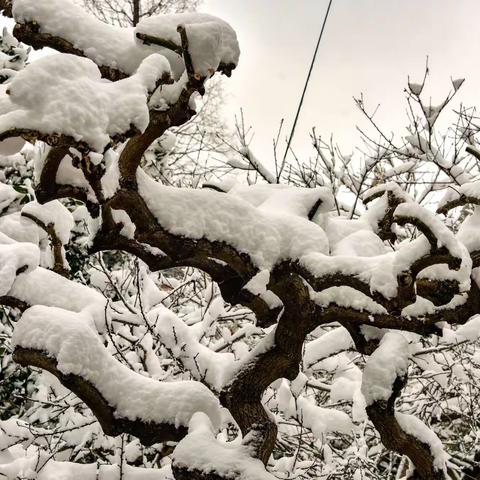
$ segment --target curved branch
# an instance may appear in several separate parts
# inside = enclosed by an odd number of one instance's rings
[[[382,196],[386,193],[387,197],[387,207],[383,217],[378,221],[377,226],[378,231],[377,234],[382,240],[387,241],[395,242],[397,238],[396,234],[392,230],[392,226],[395,222],[394,213],[398,205],[405,202],[405,199],[398,196],[391,190],[378,190],[363,198],[363,202],[366,204]]]
[[[415,280],[420,272],[426,268],[434,265],[445,264],[450,268],[456,270],[460,267],[461,261],[458,257],[453,257],[446,249],[442,247],[431,254],[426,255],[416,260],[410,267],[410,272],[412,276]]]
[[[27,218],[32,221],[38,226],[46,232],[50,240],[52,248],[54,262],[53,269],[54,272],[65,277],[69,277],[69,270],[65,268],[63,254],[63,245],[55,230],[55,225],[51,223],[47,225],[33,215],[27,212],[22,212],[20,216]]]
[[[434,450],[431,438],[436,436],[420,420],[410,415],[395,412],[395,403],[407,381],[408,375],[408,364],[410,355],[408,342],[404,336],[399,333],[387,332],[380,341],[378,347],[367,360],[363,373],[361,390],[366,402],[366,413],[380,434],[382,442],[385,447],[409,458],[414,465],[419,479],[424,480],[444,480],[444,458],[440,457],[436,447],[440,441],[436,438]]]
[[[183,55],[183,49],[174,42],[169,40],[154,36],[137,32],[135,37],[140,40],[146,45],[157,45],[168,49],[173,51],[179,55]]]
[[[212,280],[218,284],[224,299],[231,304],[241,304],[252,310],[257,318],[257,324],[263,328],[275,323],[280,311],[278,307],[271,308],[261,298],[243,290],[244,285],[256,274],[257,270],[246,255],[240,253],[223,242],[212,242],[206,239],[193,240],[169,233],[161,227],[148,209],[142,197],[134,190],[121,189],[109,200],[104,208],[104,225],[94,238],[91,253],[107,250],[118,249],[134,254],[146,262],[152,272],[168,268],[184,266],[199,268],[211,276]],[[115,224],[107,212],[112,208],[126,210],[136,227],[135,239],[129,239],[119,234],[121,226]]]
[[[37,367],[48,371],[59,379],[64,386],[75,394],[90,408],[100,424],[105,434],[112,436],[117,436],[123,433],[127,433],[136,437],[145,445],[151,445],[155,443],[167,441],[178,441],[187,434],[187,428],[182,426],[176,427],[171,424],[161,424],[119,417],[115,410],[109,405],[97,389],[89,382],[74,374],[63,374],[57,367],[57,361],[51,358],[44,351],[16,347],[13,356],[14,361],[23,366]]]
[[[258,326],[263,328],[273,325],[276,321],[282,308],[271,308],[259,297],[249,293],[243,289],[246,282],[232,269],[227,265],[222,265],[213,258],[200,260],[195,258],[179,259],[175,260],[161,251],[155,252],[154,248],[159,248],[146,243],[141,243],[137,240],[129,239],[119,234],[118,228],[107,234],[101,233],[95,237],[90,253],[112,250],[121,250],[133,254],[146,263],[151,271],[157,271],[175,267],[188,266],[200,269],[209,275],[219,286],[223,299],[233,305],[239,304],[251,309],[256,317]]]
[[[377,430],[385,447],[398,453],[409,457],[422,480],[444,480],[444,473],[436,467],[434,458],[429,446],[421,441],[416,437],[405,432],[400,425],[395,415],[394,405],[406,383],[406,378],[397,377],[393,385],[392,393],[387,401],[376,401],[366,407],[367,414]]]
[[[11,296],[0,296],[0,305],[4,305],[10,307],[16,308],[23,312],[28,308],[31,306],[27,304],[27,303],[21,300]]]
[[[127,143],[121,154],[119,159],[120,181],[120,185],[129,188],[136,188],[136,173],[141,161],[143,155],[153,142],[162,136],[166,130],[174,126],[179,126],[187,122],[196,112],[190,108],[189,103],[190,98],[193,92],[199,90],[190,88],[183,90],[177,102],[166,111],[150,110],[150,121],[145,131],[132,137]]]
[[[480,198],[475,197],[467,195],[460,193],[459,196],[449,201],[445,202],[442,206],[437,209],[437,213],[446,215],[451,209],[469,204],[476,205],[480,205]]]
[[[85,142],[77,141],[72,137],[67,135],[54,133],[45,133],[33,130],[21,128],[13,128],[0,133],[0,140],[4,140],[8,138],[17,137],[21,137],[30,143],[34,143],[38,140],[42,141],[53,147],[73,147],[82,152],[87,152],[91,149]]]
[[[472,278],[472,286],[467,299],[463,304],[458,305],[454,308],[449,309],[445,308],[440,308],[432,314],[426,315],[423,318],[427,327],[431,327],[440,322],[446,322],[452,324],[460,325],[465,323],[474,315],[480,313],[480,291],[474,280]]]
[[[56,147],[52,147],[49,151],[45,160],[40,176],[39,182],[37,188],[47,193],[49,190],[54,191],[58,169],[63,159],[69,152],[69,147],[65,145]]]
[[[45,32],[41,32],[38,24],[31,22],[25,23],[17,23],[14,28],[13,33],[18,40],[31,46],[35,49],[41,49],[46,47],[51,48],[59,52],[64,53],[71,54],[82,57],[87,57],[83,51],[77,48],[70,42],[60,37]],[[129,76],[120,70],[106,65],[97,65],[103,78],[113,81],[118,81]],[[11,6],[10,11],[11,14]]]
[[[459,293],[459,285],[457,281],[451,280],[440,280],[424,278],[417,278],[416,285],[417,294],[422,297],[432,302],[436,306],[444,305],[451,301],[454,296]]]
[[[87,209],[94,219],[99,216],[100,210],[100,206],[96,203],[92,202],[89,198],[87,191],[82,188],[69,185],[63,185],[55,184],[53,189],[49,189],[48,192],[36,187],[35,192],[37,201],[42,204],[56,199],[71,198],[78,200],[84,203]]]
[[[97,217],[99,213],[99,205],[90,200],[88,193],[85,189],[71,185],[60,185],[56,181],[58,170],[62,161],[69,152],[69,147],[65,145],[53,147],[49,150],[41,172],[39,181],[35,188],[35,195],[39,203],[46,203],[55,199],[68,198],[73,198],[83,202],[90,213],[93,217]]]
[[[480,152],[475,148],[471,145],[467,145],[465,151],[466,149],[466,152],[472,155],[478,160],[480,160]]]
[[[340,271],[333,272],[317,277],[297,262],[292,262],[286,261],[276,266],[274,274],[278,276],[294,273],[300,276],[306,280],[317,293],[332,287],[348,286],[362,293],[381,305],[387,308],[390,304],[390,300],[383,296],[380,292],[372,291],[370,285],[356,276],[351,274],[345,274]]]
[[[399,330],[413,332],[421,335],[440,334],[442,330],[434,324],[440,320],[436,317],[431,321],[427,321],[427,317],[404,317],[400,315],[382,314],[372,314],[368,312],[355,310],[351,308],[342,307],[332,304],[327,307],[318,307],[317,313],[318,325],[334,322],[338,322],[350,330],[354,326],[368,325],[373,327]]]
[[[398,225],[403,226],[410,224],[416,227],[420,232],[424,234],[431,246],[432,252],[436,252],[438,248],[438,240],[433,231],[422,221],[418,218],[414,216],[396,215],[395,220]]]
[[[257,273],[257,269],[246,254],[238,252],[232,247],[221,241],[211,241],[204,238],[192,239],[179,235],[175,235],[165,230],[157,221],[138,192],[123,188],[116,192],[114,196],[105,203],[104,210],[113,209],[126,210],[136,227],[135,238],[138,242],[158,248],[172,260],[172,266],[196,266],[205,270],[209,274],[210,267],[214,259],[224,262],[239,276],[246,281]],[[111,224],[108,219],[104,224],[101,235],[109,235],[109,230],[115,230],[115,224]],[[94,240],[93,252],[96,250],[96,240]]]

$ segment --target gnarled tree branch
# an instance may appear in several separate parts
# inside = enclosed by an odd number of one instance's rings
[[[151,445],[155,443],[166,441],[178,441],[186,435],[188,429],[182,426],[176,427],[172,424],[159,424],[119,417],[115,410],[109,405],[97,389],[89,382],[77,375],[71,374],[63,374],[57,367],[57,362],[42,351],[17,347],[14,352],[13,357],[16,362],[23,366],[37,367],[48,371],[59,379],[64,386],[78,396],[92,411],[106,434],[112,436],[117,436],[123,433],[128,433],[136,437],[145,445]]]

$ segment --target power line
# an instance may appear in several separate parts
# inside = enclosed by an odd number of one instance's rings
[[[285,163],[286,157],[288,153],[295,131],[299,116],[303,103],[308,85],[315,62],[317,54],[321,41],[330,10],[333,0],[329,0],[329,2],[323,22],[316,46],[311,63],[305,83],[303,91],[300,100],[290,134],[287,145],[282,162],[282,168]]]

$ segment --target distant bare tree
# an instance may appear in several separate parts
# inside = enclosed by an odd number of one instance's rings
[[[112,23],[124,26],[136,26],[141,19],[162,13],[178,13],[192,11],[196,9],[200,2],[199,0],[84,0],[84,4],[95,16],[108,23]]]

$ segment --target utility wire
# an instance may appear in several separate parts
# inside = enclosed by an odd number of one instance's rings
[[[294,135],[300,112],[302,107],[306,92],[314,65],[325,27],[329,14],[333,0],[329,0],[329,2],[315,49],[309,70],[307,76],[304,87],[297,110],[288,141],[287,145],[282,162],[282,166],[278,174],[279,176],[282,171],[285,164],[286,157],[290,148],[291,143]]]

